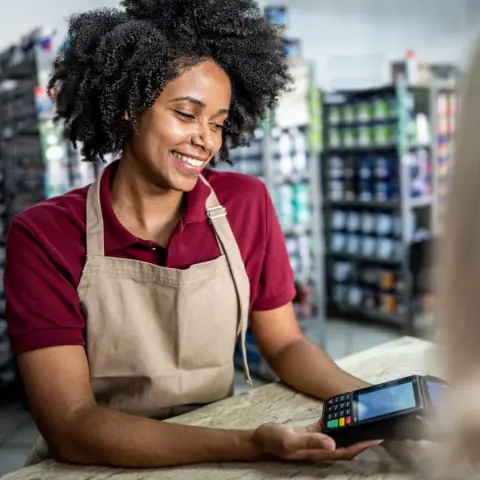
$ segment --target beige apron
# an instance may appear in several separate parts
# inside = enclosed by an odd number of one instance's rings
[[[226,215],[226,211],[205,179],[200,177],[211,191],[206,203],[206,213],[220,248],[221,256],[209,262],[194,265],[185,270],[171,269],[140,261],[104,256],[103,220],[99,194],[101,177],[89,188],[86,209],[87,259],[78,288],[82,311],[86,321],[86,346],[93,392],[98,403],[116,410],[158,419],[164,419],[225,398],[233,394],[234,376],[233,358],[236,341],[240,333],[246,381],[251,384],[246,357],[245,341],[248,318],[250,290],[249,281],[241,255]],[[40,437],[27,461],[27,466],[48,458],[48,449],[44,440]]]

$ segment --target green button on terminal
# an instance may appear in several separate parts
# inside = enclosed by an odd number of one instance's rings
[[[338,428],[339,424],[338,418],[334,420],[328,421],[327,426],[329,428]]]

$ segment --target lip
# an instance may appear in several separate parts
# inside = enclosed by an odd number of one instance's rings
[[[196,160],[201,161],[205,163],[208,161],[208,158],[204,158],[186,153],[180,151],[174,150],[172,150],[172,153],[175,152],[182,155],[189,157]]]

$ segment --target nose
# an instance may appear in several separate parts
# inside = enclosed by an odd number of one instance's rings
[[[215,142],[214,137],[214,133],[208,124],[206,125],[198,123],[198,128],[194,134],[192,138],[192,143],[210,153],[214,148],[214,144]]]

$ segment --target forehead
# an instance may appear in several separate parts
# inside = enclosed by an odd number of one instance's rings
[[[166,84],[162,92],[161,97],[167,101],[173,98],[188,96],[196,98],[205,104],[207,108],[218,109],[228,109],[231,98],[231,83],[229,78],[225,71],[213,62],[207,61],[190,68],[174,79]]]

